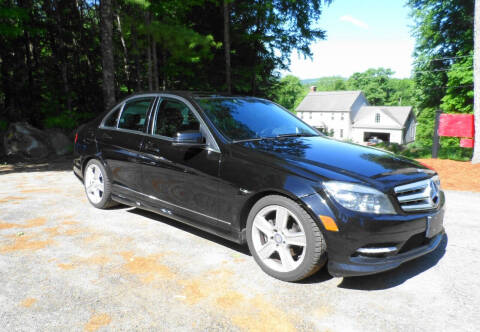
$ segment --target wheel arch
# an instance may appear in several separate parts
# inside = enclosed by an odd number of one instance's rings
[[[248,216],[253,206],[261,199],[267,196],[276,195],[283,196],[292,200],[301,206],[313,219],[318,225],[319,223],[318,218],[308,206],[303,202],[301,198],[292,193],[288,191],[275,189],[270,189],[268,190],[260,191],[251,196],[244,204],[241,210],[240,217],[240,229],[242,234],[242,242],[246,241],[246,237],[245,235]]]
[[[84,177],[85,175],[85,170],[88,163],[90,161],[93,159],[98,160],[103,166],[108,173],[107,175],[111,177],[110,170],[107,166],[106,162],[98,155],[90,155],[86,157],[82,160],[81,167],[82,176]]]

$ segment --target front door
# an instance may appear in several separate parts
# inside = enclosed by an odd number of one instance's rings
[[[218,174],[220,158],[220,153],[204,147],[197,147],[179,146],[174,144],[174,138],[178,132],[187,131],[202,131],[206,130],[192,110],[182,101],[172,98],[162,98],[152,119],[151,135],[145,137],[145,141],[142,148],[143,168],[143,184],[150,203],[166,214],[173,214],[183,219],[206,224],[210,226],[219,226],[228,227],[229,224],[217,218],[218,212]]]

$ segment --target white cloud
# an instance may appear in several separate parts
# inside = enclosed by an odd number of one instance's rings
[[[339,76],[348,77],[356,72],[362,72],[370,68],[377,68],[379,67],[390,68],[395,72],[394,77],[402,78],[411,76],[412,55],[414,44],[414,40],[406,39],[400,39],[396,40],[368,41],[349,40],[335,41],[320,41],[311,46],[314,60],[299,58],[296,52],[292,53],[291,60],[290,72],[282,72],[283,75],[290,73],[302,79],[339,75]]]
[[[352,23],[354,25],[364,29],[368,29],[368,24],[349,15],[345,15],[340,17],[340,20],[343,21]]]

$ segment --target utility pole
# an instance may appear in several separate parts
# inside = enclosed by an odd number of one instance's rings
[[[473,155],[472,159],[472,163],[480,163],[480,0],[475,0],[474,19],[474,86],[474,113],[475,123],[474,146]]]

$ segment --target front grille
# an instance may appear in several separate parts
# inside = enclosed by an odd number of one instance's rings
[[[434,209],[438,206],[440,198],[439,194],[440,190],[433,179],[424,180],[395,187],[394,190],[398,201],[402,209],[407,212],[413,211]]]

